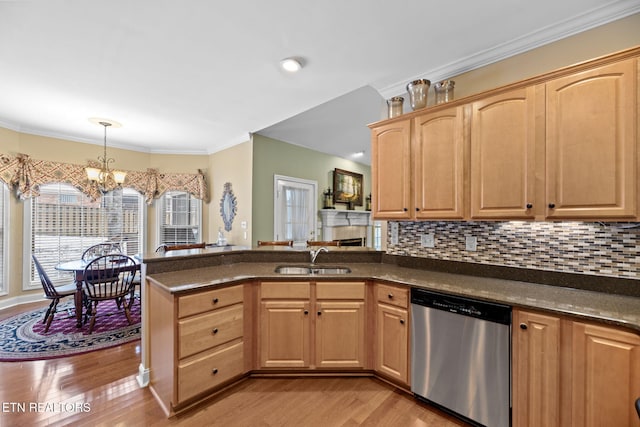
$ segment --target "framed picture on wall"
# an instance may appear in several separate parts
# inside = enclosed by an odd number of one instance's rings
[[[363,175],[358,173],[348,171],[336,168],[333,175],[333,183],[334,191],[333,195],[334,199],[334,203],[347,203],[351,206],[363,206]]]

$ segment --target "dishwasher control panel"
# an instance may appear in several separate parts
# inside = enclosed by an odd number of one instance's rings
[[[439,293],[418,288],[411,288],[411,303],[422,306],[428,307],[453,313],[504,324],[511,324],[511,307],[506,305],[456,296]]]

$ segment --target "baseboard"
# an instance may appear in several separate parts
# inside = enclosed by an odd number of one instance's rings
[[[150,381],[150,370],[147,368],[141,363],[139,366],[138,376],[137,374],[136,379],[140,387],[143,388],[148,386]]]
[[[39,293],[35,293],[33,294],[22,295],[15,297],[11,297],[4,299],[0,300],[0,310],[24,304],[32,303],[36,302],[45,301],[43,294]]]

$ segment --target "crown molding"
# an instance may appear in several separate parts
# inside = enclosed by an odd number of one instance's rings
[[[89,144],[99,146],[103,146],[103,141],[96,139],[90,139],[77,137],[67,134],[48,131],[21,126],[17,124],[4,121],[0,121],[0,127],[20,133],[58,139],[68,141]],[[141,147],[137,145],[115,142],[111,137],[108,142],[108,147],[150,154],[183,155],[208,155],[213,153],[203,150],[169,150],[155,149],[147,147]],[[229,146],[235,145],[231,143]]]
[[[407,82],[423,78],[427,78],[433,82],[435,82],[456,76],[511,57],[588,30],[623,18],[640,12],[640,4],[635,0],[623,0],[612,4],[608,4],[539,30],[524,35],[505,43],[500,44],[493,47],[458,60],[413,76],[382,88],[373,87],[386,99],[405,93]]]

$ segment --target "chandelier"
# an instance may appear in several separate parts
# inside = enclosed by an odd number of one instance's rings
[[[97,160],[101,163],[101,168],[90,166],[85,168],[88,180],[95,183],[102,193],[106,193],[115,189],[123,184],[126,176],[126,172],[110,169],[109,165],[115,161],[113,158],[107,158],[107,128],[111,126],[118,127],[122,126],[119,123],[102,119],[88,119],[93,123],[101,125],[104,127],[104,147],[103,156],[99,156]]]

